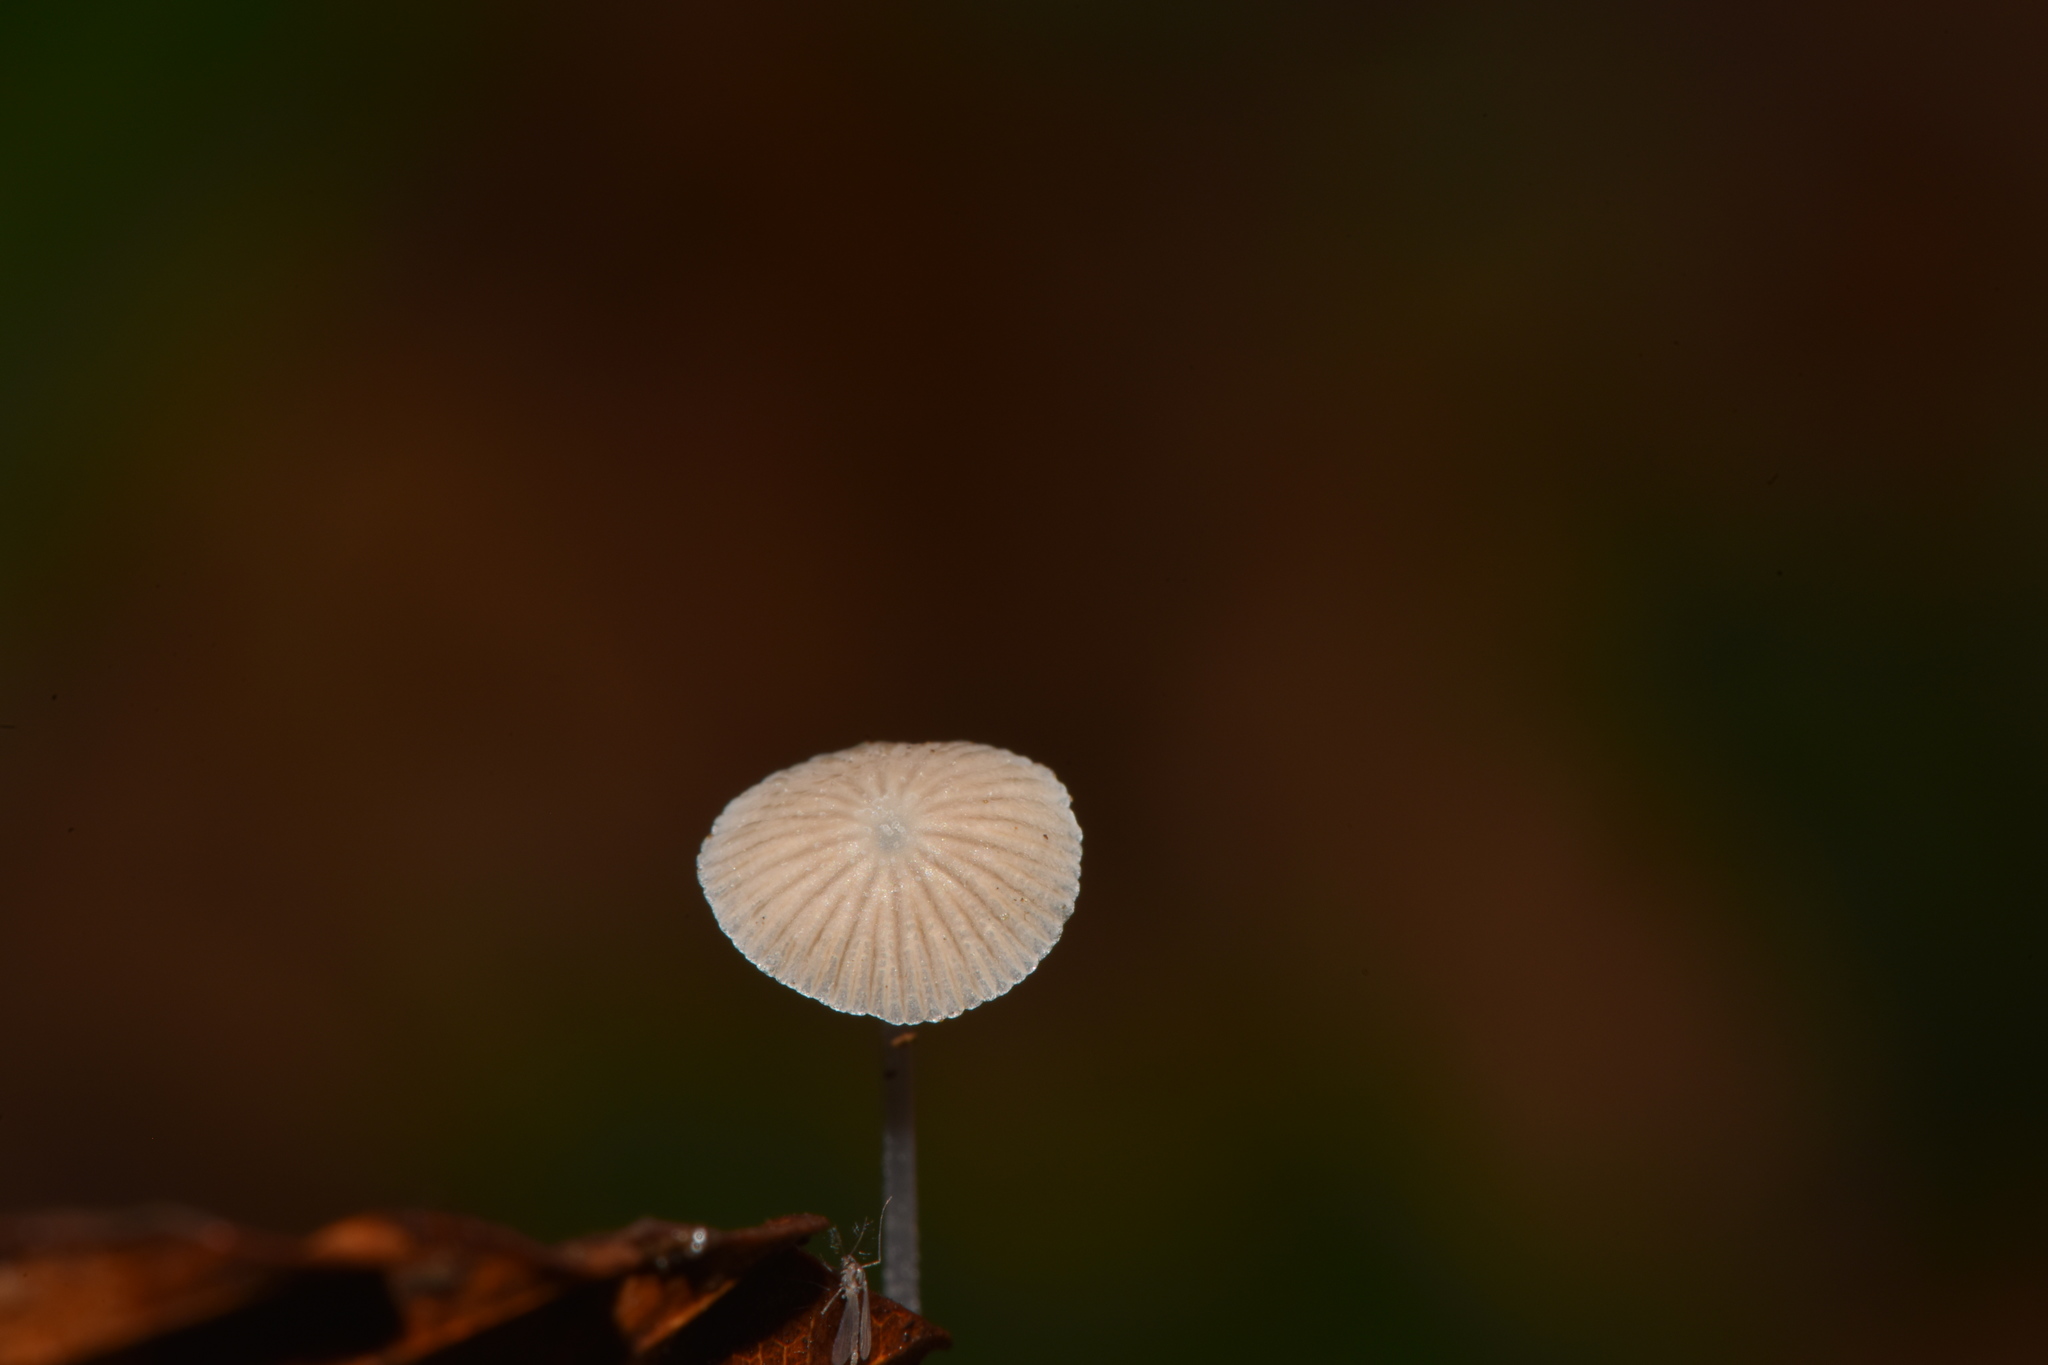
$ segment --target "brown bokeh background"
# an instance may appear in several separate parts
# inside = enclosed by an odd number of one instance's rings
[[[0,1208],[172,1198],[291,1228],[374,1203],[452,1206],[558,1236],[649,1214],[739,1223],[806,1208],[851,1223],[877,1204],[871,1033],[761,978],[718,936],[693,882],[694,848],[723,801],[772,769],[868,738],[982,740],[1046,761],[1071,787],[1088,842],[1078,915],[1034,979],[926,1039],[927,1306],[972,1360],[2022,1361],[2048,1333],[2048,867],[2048,464],[2048,13],[2037,6],[965,3],[72,6],[50,0],[0,20],[0,1063]]]

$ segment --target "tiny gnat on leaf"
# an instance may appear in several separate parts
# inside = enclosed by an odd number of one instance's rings
[[[867,1271],[879,1265],[881,1261],[863,1262],[859,1259],[860,1246],[868,1227],[863,1223],[857,1227],[852,1248],[842,1249],[836,1227],[828,1231],[828,1237],[833,1254],[838,1261],[839,1284],[835,1295],[842,1304],[839,1325],[835,1332],[831,1355],[832,1365],[862,1365],[872,1353],[872,1322],[868,1299]]]
[[[698,856],[698,876],[719,925],[746,957],[776,980],[835,1009],[906,1026],[948,1019],[1004,993],[1030,973],[1056,942],[1077,898],[1082,837],[1066,789],[1049,769],[1006,750],[971,743],[873,743],[818,757],[771,776],[733,800],[718,817]]]

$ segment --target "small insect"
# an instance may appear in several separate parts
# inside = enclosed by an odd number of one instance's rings
[[[863,1365],[872,1352],[872,1325],[868,1302],[867,1271],[879,1265],[881,1261],[864,1262],[860,1260],[860,1247],[870,1227],[864,1222],[856,1225],[854,1242],[850,1248],[842,1249],[836,1227],[829,1231],[828,1238],[832,1253],[838,1259],[839,1281],[837,1295],[843,1306],[831,1353],[831,1365]]]

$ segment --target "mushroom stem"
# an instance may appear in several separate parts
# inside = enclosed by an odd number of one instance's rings
[[[885,1023],[881,1033],[884,1112],[883,1159],[883,1207],[881,1241],[882,1294],[915,1312],[921,1310],[914,1076],[914,1031]]]

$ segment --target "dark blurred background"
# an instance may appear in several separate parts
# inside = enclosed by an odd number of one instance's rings
[[[1017,992],[924,1036],[928,1305],[968,1362],[1185,1360],[2002,1362],[2039,1359],[2048,1329],[2048,8],[2037,4],[883,1],[872,5],[29,1],[0,12],[0,1209],[172,1198],[292,1230],[368,1205],[434,1204],[562,1237],[650,1214],[737,1224],[806,1209],[850,1223],[878,1206],[872,1030],[773,985],[720,938],[694,882],[694,850],[722,803],[770,770],[866,739],[976,739],[1032,755],[1067,781],[1088,839],[1081,901],[1063,944]]]

